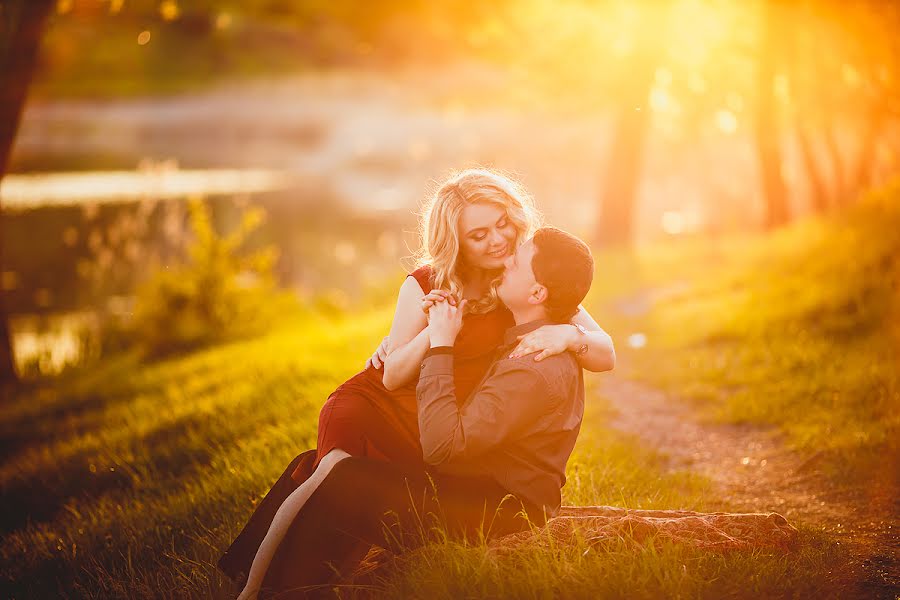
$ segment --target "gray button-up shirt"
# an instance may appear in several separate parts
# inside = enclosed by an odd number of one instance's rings
[[[582,370],[571,353],[566,351],[535,363],[533,354],[513,359],[507,357],[517,342],[517,337],[551,322],[540,320],[507,329],[503,346],[483,379],[463,404],[458,406],[454,395],[453,356],[449,350],[434,349],[426,355],[417,386],[418,419],[425,462],[444,472],[456,475],[491,477],[509,492],[545,511],[548,518],[555,515],[561,504],[561,489],[565,482],[565,466],[574,446],[583,416],[584,390]]]

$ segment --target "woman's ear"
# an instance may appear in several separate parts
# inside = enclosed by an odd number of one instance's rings
[[[529,303],[536,305],[543,303],[546,299],[548,295],[548,291],[546,287],[540,284],[536,283],[532,288],[529,297]]]

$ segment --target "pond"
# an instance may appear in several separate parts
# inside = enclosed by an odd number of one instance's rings
[[[0,281],[10,316],[14,356],[18,366],[53,373],[91,353],[90,340],[99,327],[99,315],[109,313],[112,304],[127,302],[137,286],[154,271],[182,262],[191,235],[185,204],[188,198],[205,198],[218,234],[234,231],[244,212],[251,207],[262,208],[268,217],[246,242],[249,249],[272,245],[279,255],[275,270],[280,285],[306,297],[336,290],[350,296],[401,270],[401,260],[415,244],[414,216],[408,212],[356,211],[328,188],[312,186],[282,171],[256,169],[204,169],[182,170],[168,164],[130,171],[101,171],[13,174],[4,179],[0,188],[3,210],[3,266]]]

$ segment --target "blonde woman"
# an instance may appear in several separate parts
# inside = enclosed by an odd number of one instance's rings
[[[462,329],[454,347],[454,378],[458,401],[462,403],[487,371],[507,329],[515,325],[510,312],[499,302],[492,284],[502,272],[504,261],[540,224],[530,197],[516,182],[500,174],[485,169],[470,169],[456,174],[441,184],[422,212],[419,267],[402,283],[389,335],[369,361],[365,369],[337,388],[320,411],[317,448],[300,455],[294,460],[257,509],[248,524],[219,562],[220,569],[237,581],[250,569],[242,598],[255,597],[270,566],[271,559],[296,514],[335,464],[348,456],[367,456],[400,463],[423,465],[417,420],[415,388],[419,369],[428,347],[427,310],[436,303],[468,300]],[[569,350],[575,353],[581,367],[596,372],[612,369],[616,358],[610,338],[582,308],[569,324],[544,326],[523,337],[512,355],[535,354],[535,361]],[[273,563],[272,568],[291,568]]]

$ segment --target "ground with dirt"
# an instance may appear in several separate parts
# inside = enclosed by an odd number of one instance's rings
[[[628,366],[620,362],[619,373],[602,378],[597,392],[610,402],[616,413],[611,425],[659,451],[668,458],[668,468],[672,470],[690,470],[707,477],[729,509],[751,512],[773,511],[783,514],[791,523],[823,531],[839,544],[847,544],[852,558],[845,574],[861,597],[897,598],[900,593],[900,500],[870,491],[840,489],[827,480],[816,468],[817,456],[803,457],[789,450],[782,437],[776,430],[752,426],[712,423],[688,403],[647,385],[627,379]]]

